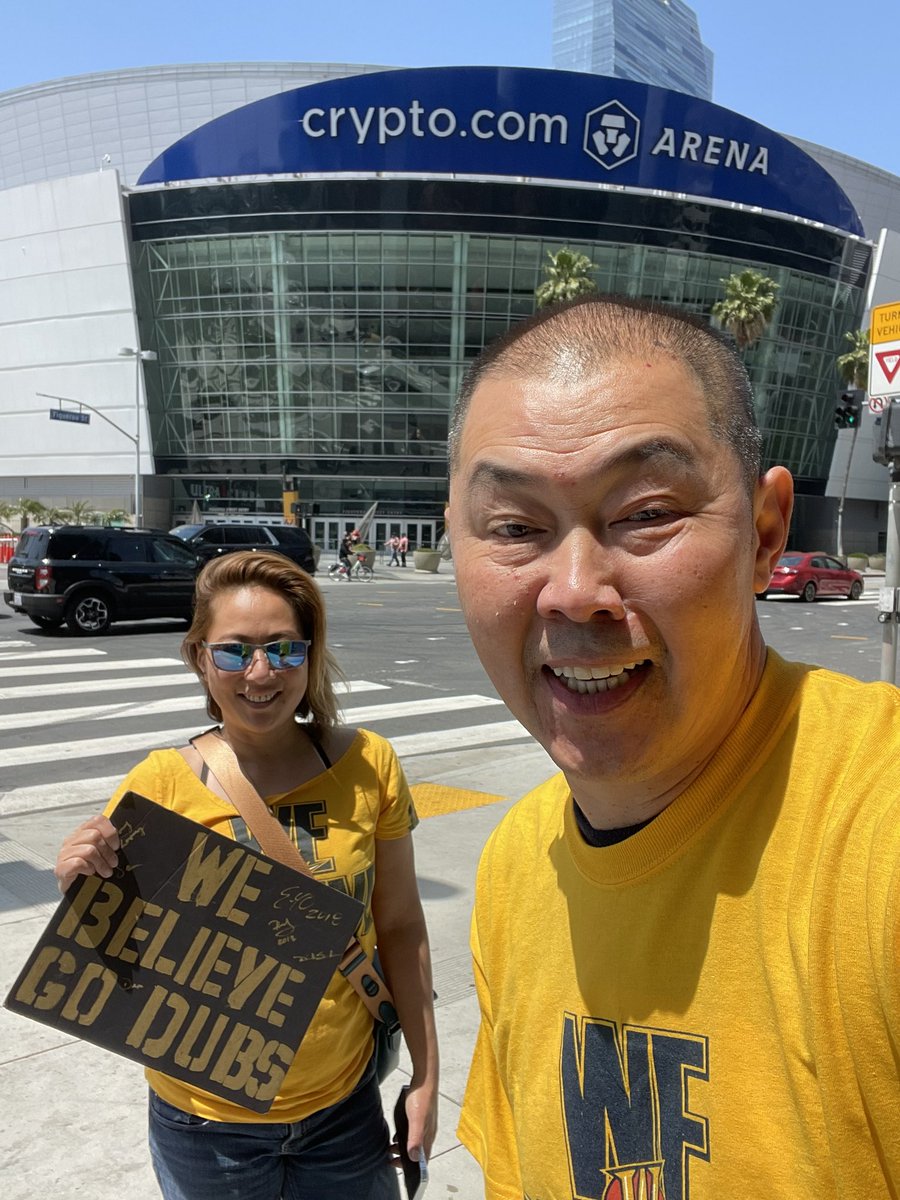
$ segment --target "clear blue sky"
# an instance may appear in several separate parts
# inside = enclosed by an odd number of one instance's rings
[[[131,0],[0,0],[3,36],[0,40],[0,91],[63,76],[123,67],[183,62],[266,60],[361,62],[398,66],[485,64],[551,67],[552,0],[152,0],[140,5]],[[752,0],[693,0],[704,40],[715,54],[715,101],[775,129],[838,149],[900,175],[900,138],[897,134],[896,80],[900,77],[900,39],[897,0]]]

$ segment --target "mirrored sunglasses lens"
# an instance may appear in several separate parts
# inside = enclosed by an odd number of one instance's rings
[[[249,661],[251,652],[249,647],[245,647],[240,643],[230,643],[224,645],[211,648],[211,652],[214,664],[221,670],[230,671],[240,671],[244,669]]]
[[[305,642],[301,641],[291,641],[287,640],[268,644],[265,648],[269,662],[274,669],[286,669],[299,667],[305,662],[307,649]]]

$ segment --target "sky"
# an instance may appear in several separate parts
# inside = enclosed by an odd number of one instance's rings
[[[552,67],[552,0],[153,0],[142,6],[131,0],[0,0],[3,35],[0,47],[0,92],[59,77],[132,66],[242,60],[365,63],[393,66],[482,65]],[[692,0],[704,42],[715,53],[714,102],[782,132],[830,147],[900,175],[900,141],[891,116],[900,66],[900,41],[896,29],[897,0],[752,0]]]

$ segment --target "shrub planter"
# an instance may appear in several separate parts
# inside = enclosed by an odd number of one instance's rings
[[[869,560],[868,556],[862,555],[854,555],[852,554],[847,556],[847,564],[849,569],[863,572],[869,567]]]
[[[876,571],[884,571],[886,564],[886,556],[883,554],[874,554],[869,556],[868,563],[869,569]]]
[[[414,568],[418,571],[423,571],[433,573],[437,573],[442,559],[442,555],[440,551],[428,549],[416,549],[413,554]]]

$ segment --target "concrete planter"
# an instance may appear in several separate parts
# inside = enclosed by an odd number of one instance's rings
[[[441,551],[426,549],[419,549],[414,551],[413,557],[415,570],[433,573],[437,573],[442,559]]]
[[[885,571],[886,557],[884,554],[874,554],[869,556],[868,563],[869,569],[876,571]]]
[[[868,568],[870,560],[867,556],[861,556],[849,555],[846,560],[848,568],[862,573]]]

